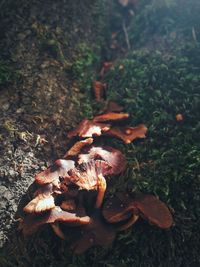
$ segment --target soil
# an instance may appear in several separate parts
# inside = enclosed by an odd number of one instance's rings
[[[35,174],[49,165],[56,159],[61,157],[66,151],[68,142],[66,133],[76,125],[80,119],[81,113],[80,105],[76,104],[81,101],[82,94],[73,79],[68,75],[68,70],[73,62],[73,55],[75,54],[77,45],[82,42],[93,43],[97,27],[91,22],[92,12],[96,7],[93,1],[64,0],[58,1],[18,1],[14,4],[10,0],[10,8],[2,15],[1,34],[3,38],[1,44],[2,55],[10,60],[11,64],[18,76],[12,83],[0,89],[0,149],[1,153],[0,166],[0,248],[16,239],[15,231],[17,223],[16,211],[21,200],[26,193],[29,186],[33,183]]]

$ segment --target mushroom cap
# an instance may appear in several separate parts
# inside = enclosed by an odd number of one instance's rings
[[[125,144],[129,144],[130,143],[136,139],[140,138],[144,138],[146,137],[145,135],[147,131],[147,127],[143,124],[141,124],[136,127],[113,127],[108,131],[104,134],[116,137],[124,141]]]
[[[92,137],[94,136],[98,136],[102,135],[102,133],[107,131],[110,129],[110,125],[109,124],[99,123],[93,122],[92,120],[84,119],[79,125],[77,128],[69,132],[67,136],[70,138],[77,136],[84,138]]]
[[[98,186],[98,176],[101,172],[101,166],[97,167],[95,161],[93,160],[87,163],[84,163],[73,169],[69,172],[69,176],[64,180],[64,182],[69,184],[73,184],[77,185],[80,189],[92,190],[96,190]]]
[[[171,227],[173,223],[173,219],[171,213],[166,205],[156,197],[152,195],[147,194],[147,195],[140,193],[138,193],[133,200],[133,204],[139,211],[142,217],[147,220],[152,224],[153,224],[161,228],[166,229]]]
[[[125,157],[122,153],[122,152],[118,150],[111,147],[105,146],[99,147],[101,146],[91,146],[84,150],[84,153],[83,153],[78,156],[78,160],[79,164],[84,163],[86,163],[92,160],[96,160],[99,159],[105,161],[111,168],[104,172],[101,173],[104,175],[116,175],[121,173],[125,170],[127,162]]]
[[[127,120],[125,119],[129,118],[129,114],[127,113],[123,113],[107,112],[109,113],[102,114],[94,117],[93,121],[96,122],[103,122],[112,121],[116,121]]]
[[[76,142],[66,153],[64,156],[64,158],[72,156],[74,156],[78,155],[84,146],[89,145],[93,143],[93,138],[87,138],[87,139]]]
[[[164,203],[154,196],[147,194],[147,195],[140,193],[135,194],[134,199],[127,194],[122,193],[118,193],[115,197],[109,198],[105,203],[102,212],[103,216],[107,222],[112,223],[119,222],[128,218],[132,214],[140,215],[143,218],[149,221],[149,223],[153,224],[161,228],[166,229],[171,227],[173,223],[172,215],[167,207]]]
[[[54,164],[45,170],[39,173],[35,176],[35,182],[41,185],[49,183],[53,183],[57,185],[58,185],[59,181],[59,177],[64,177],[69,173],[67,172],[75,167],[75,163],[73,160],[59,159],[55,161]]]
[[[73,223],[81,225],[90,223],[90,217],[86,216],[82,217],[78,217],[76,213],[72,213],[65,211],[61,210],[60,208],[56,206],[55,208],[48,211],[39,215],[37,214],[33,214],[27,215],[21,223],[20,228],[20,230],[21,228],[24,235],[31,235],[38,230],[39,227],[45,224],[47,224],[57,222]]]
[[[38,213],[49,210],[55,207],[54,199],[52,196],[53,192],[53,184],[49,183],[44,185],[40,188],[34,193],[34,198],[23,208],[24,212],[29,213]]]
[[[43,195],[39,195],[32,200],[23,208],[24,212],[29,213],[40,213],[54,208],[55,206],[54,199],[52,195],[44,197]]]
[[[119,193],[114,196],[109,197],[109,199],[105,202],[102,210],[102,214],[105,220],[110,223],[116,223],[124,221],[128,219],[132,216],[133,213],[137,214],[138,213],[136,209],[135,209],[131,207],[130,209],[130,205],[132,202],[132,200],[130,196],[126,193]]]

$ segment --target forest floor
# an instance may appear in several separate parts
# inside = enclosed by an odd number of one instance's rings
[[[124,7],[116,1],[87,1],[70,0],[52,1],[48,0],[16,1],[0,1],[0,38],[0,149],[1,153],[0,166],[0,266],[5,267],[13,266],[26,267],[47,265],[52,266],[124,266],[167,267],[200,266],[199,248],[200,244],[198,235],[200,230],[199,214],[200,210],[200,142],[199,138],[200,122],[200,23],[199,19],[200,5],[194,1],[189,4],[185,1],[132,1]],[[50,165],[54,160],[63,156],[69,146],[67,132],[75,127],[85,117],[89,118],[101,107],[91,98],[91,87],[94,80],[99,78],[99,72],[104,61],[110,61],[114,64],[103,79],[107,86],[107,100],[114,100],[123,106],[131,115],[130,125],[145,123],[148,127],[148,134],[146,140],[125,146],[119,141],[112,141],[113,146],[118,147],[125,153],[128,160],[128,168],[125,174],[118,178],[112,192],[123,188],[128,190],[155,194],[169,206],[173,214],[175,225],[168,231],[160,230],[140,220],[134,227],[119,235],[110,249],[93,248],[83,255],[79,256],[73,255],[64,242],[58,239],[48,227],[27,241],[17,232],[17,210],[26,197],[26,192],[34,180],[34,175],[40,170]],[[182,121],[175,120],[178,113],[184,117]]]

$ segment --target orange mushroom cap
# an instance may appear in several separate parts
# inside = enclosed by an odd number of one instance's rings
[[[92,137],[95,136],[99,136],[104,132],[108,131],[110,129],[110,125],[108,124],[100,123],[96,123],[91,120],[85,119],[84,119],[75,130],[70,131],[68,134],[68,138],[71,138],[77,136],[84,138]]]
[[[116,137],[124,141],[124,143],[128,144],[135,140],[136,139],[140,138],[144,138],[146,137],[145,135],[147,131],[147,127],[143,124],[142,124],[135,127],[113,127],[108,131],[104,134]]]
[[[115,121],[125,120],[125,119],[129,118],[129,114],[127,113],[123,113],[107,112],[109,113],[102,114],[94,117],[93,121],[96,122],[100,122]]]

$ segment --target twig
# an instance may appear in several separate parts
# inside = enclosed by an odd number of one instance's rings
[[[130,50],[131,48],[128,34],[125,22],[125,20],[123,20],[122,26],[125,37],[126,45],[127,43],[127,49]]]
[[[194,41],[197,42],[196,33],[194,26],[192,28],[192,36]]]

